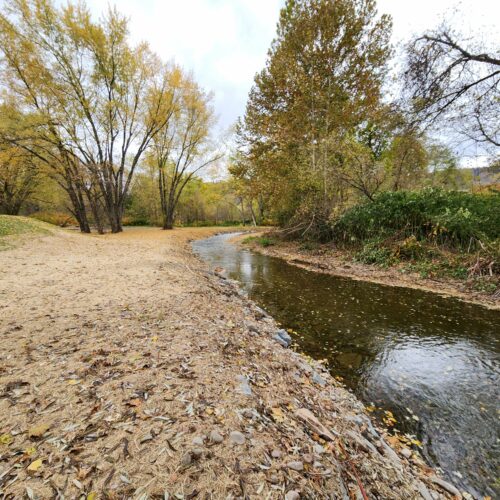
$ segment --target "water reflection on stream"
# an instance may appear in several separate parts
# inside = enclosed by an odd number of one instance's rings
[[[332,373],[343,377],[345,382],[364,401],[393,411],[398,421],[396,427],[402,431],[416,434],[423,443],[422,453],[431,464],[442,468],[453,482],[479,497],[498,494],[498,452],[500,444],[499,412],[498,408],[500,363],[499,350],[500,311],[494,311],[422,291],[380,285],[306,271],[281,260],[241,249],[227,242],[233,235],[226,234],[195,242],[193,249],[213,267],[222,266],[231,278],[238,280],[251,297],[287,328],[299,332],[294,337],[301,350],[318,359],[328,358]]]

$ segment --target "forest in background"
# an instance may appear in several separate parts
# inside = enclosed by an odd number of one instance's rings
[[[134,47],[129,40],[129,21],[112,8],[97,22],[83,2],[57,7],[51,0],[7,0],[0,14],[0,48],[2,72],[0,114],[0,213],[26,214],[60,225],[78,225],[83,232],[121,231],[123,225],[157,225],[167,229],[177,225],[232,224],[279,225],[286,237],[347,243],[336,236],[341,219],[355,207],[370,205],[385,193],[466,191],[492,202],[493,225],[497,222],[499,124],[498,117],[500,61],[494,50],[444,24],[411,39],[397,56],[402,70],[390,70],[396,53],[391,44],[392,19],[377,13],[375,0],[288,0],[282,10],[265,68],[256,75],[244,116],[237,122],[235,139],[218,137],[211,94],[197,84],[192,75],[173,63],[165,63],[144,42]],[[463,150],[478,146],[490,156],[490,167],[483,169],[459,169],[459,159],[447,143],[463,142]],[[442,204],[440,233],[447,230],[443,220],[470,226],[472,205],[457,207],[452,201]],[[468,248],[476,249],[487,235],[472,231]]]

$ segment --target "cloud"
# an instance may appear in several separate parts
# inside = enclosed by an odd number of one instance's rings
[[[112,4],[129,18],[132,42],[145,41],[165,60],[173,60],[192,73],[205,89],[214,93],[216,110],[220,118],[221,128],[230,127],[244,111],[246,99],[256,73],[264,66],[268,48],[274,36],[282,0],[187,0],[183,2],[171,0],[115,0]],[[88,5],[97,16],[104,8],[102,0],[88,0]]]
[[[187,70],[191,70],[197,80],[206,90],[213,91],[215,98],[215,106],[223,128],[229,127],[244,112],[247,96],[252,84],[254,75],[263,68],[269,46],[275,34],[280,9],[285,0],[109,0],[124,14],[129,17],[132,40],[136,42],[146,40],[164,60],[174,60]],[[445,15],[452,18],[454,24],[464,25],[465,30],[480,30],[500,17],[500,3],[495,4],[489,0],[464,0],[457,4],[457,0],[421,0],[415,3],[398,0],[378,0],[379,12],[392,14],[394,22],[394,42],[405,41],[413,34],[438,25]],[[101,0],[86,0],[95,15],[101,14],[106,4]],[[458,8],[464,15],[452,15]],[[498,31],[493,34],[498,40]]]

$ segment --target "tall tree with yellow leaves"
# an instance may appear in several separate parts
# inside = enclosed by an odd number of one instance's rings
[[[69,3],[63,7],[57,7],[49,0],[7,0],[0,15],[0,51],[2,55],[2,82],[19,104],[21,111],[36,116],[37,126],[31,131],[44,146],[43,158],[57,168],[71,199],[75,215],[84,231],[90,230],[87,218],[85,196],[89,201],[95,216],[103,209],[112,232],[121,232],[125,200],[135,171],[142,156],[155,136],[169,122],[172,97],[172,72],[144,43],[134,47],[129,45],[127,20],[115,10],[110,10],[100,22],[94,21],[84,3]],[[47,152],[58,157],[56,163],[47,157]]]

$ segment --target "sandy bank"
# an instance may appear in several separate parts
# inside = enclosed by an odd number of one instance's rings
[[[59,494],[69,498],[351,498],[413,499],[450,498],[451,485],[442,485],[409,449],[394,451],[371,424],[360,402],[327,374],[321,367],[273,341],[277,328],[275,323],[239,292],[234,283],[211,273],[191,252],[187,241],[216,233],[212,228],[165,231],[154,229],[131,229],[119,235],[91,236],[60,231],[51,236],[33,238],[0,253],[0,491],[8,498],[51,498]]]

